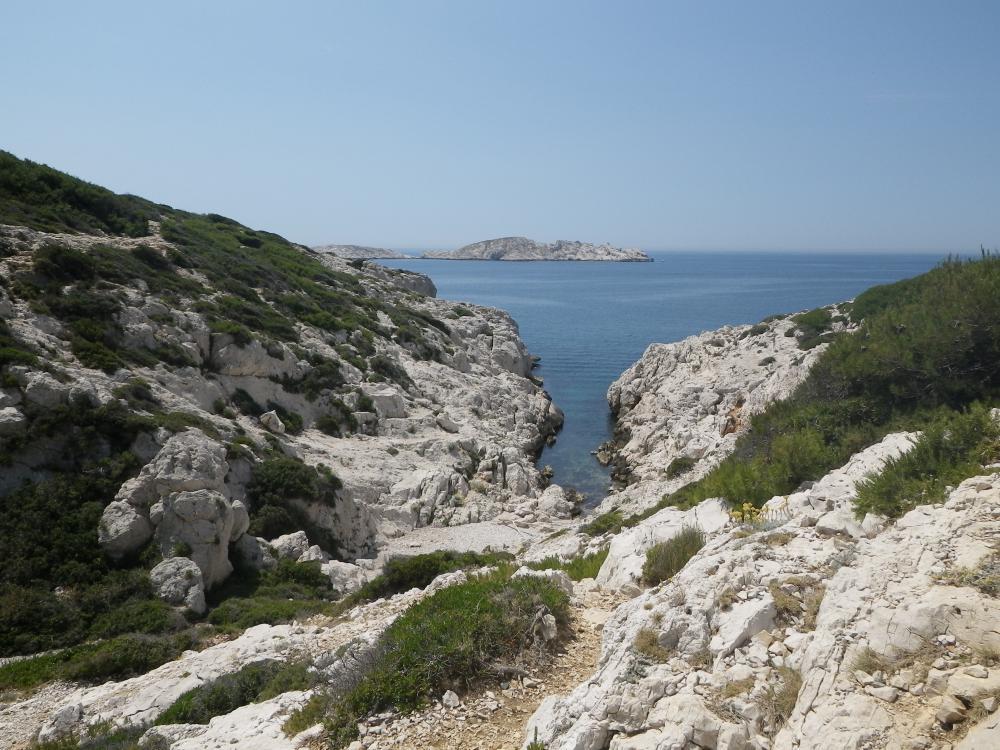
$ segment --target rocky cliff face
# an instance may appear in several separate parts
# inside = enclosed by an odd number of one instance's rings
[[[851,523],[853,484],[909,448],[911,435],[891,435],[809,489],[771,502],[772,521],[755,529],[727,523],[724,513],[708,523],[714,500],[686,514],[685,524],[699,523],[709,536],[708,544],[668,583],[649,589],[618,609],[605,628],[602,655],[596,673],[568,696],[550,698],[528,723],[551,750],[613,748],[885,748],[989,747],[997,741],[996,724],[988,717],[1000,680],[993,655],[1000,641],[994,627],[1000,608],[996,597],[983,590],[949,583],[948,571],[981,565],[995,555],[1000,474],[971,478],[953,491],[944,506],[918,508],[887,528],[880,518]],[[619,581],[628,559],[611,553],[600,577],[609,582]],[[654,516],[632,531],[637,533],[664,523]]]
[[[342,245],[332,244],[312,247],[313,252],[324,254],[330,254],[343,259],[352,260],[395,259],[403,259],[408,256],[392,249],[353,245]]]
[[[628,486],[610,493],[599,506],[602,513],[613,508],[629,513],[640,512],[656,503],[665,494],[704,475],[734,449],[737,438],[746,430],[750,417],[764,410],[769,403],[787,397],[804,378],[826,345],[801,349],[792,316],[782,316],[754,326],[730,326],[690,337],[674,344],[651,344],[641,358],[608,388],[608,401],[616,417],[614,442],[604,448],[604,458],[614,466],[616,477]]]
[[[116,415],[129,421],[128,449],[142,470],[122,483],[93,533],[111,559],[127,557],[152,540],[166,559],[178,550],[197,564],[206,589],[224,580],[231,570],[230,549],[243,549],[250,519],[262,510],[246,497],[256,468],[269,457],[282,456],[332,470],[339,488],[322,499],[309,493],[284,500],[319,532],[325,558],[375,558],[394,539],[423,526],[452,527],[472,523],[518,524],[567,515],[570,505],[545,490],[532,458],[561,422],[561,413],[530,377],[532,362],[510,317],[498,310],[450,303],[419,293],[435,291],[426,277],[319,256],[332,278],[345,285],[339,300],[379,301],[375,314],[356,325],[315,314],[316,325],[298,321],[286,332],[266,302],[246,311],[237,298],[225,296],[192,256],[185,267],[170,261],[186,249],[161,235],[158,227],[141,239],[46,232],[4,225],[0,233],[8,252],[0,261],[0,276],[14,282],[0,290],[0,314],[18,355],[5,359],[3,391],[4,492],[70,468],[59,457],[63,439],[87,413]],[[107,309],[94,334],[75,307]],[[110,454],[109,445],[97,443],[93,461]],[[291,259],[308,251],[285,245]],[[82,281],[65,273],[76,262]]]
[[[423,254],[423,258],[462,260],[550,261],[562,260],[589,261],[648,262],[652,259],[641,250],[616,248],[607,244],[597,245],[575,241],[557,241],[553,243],[542,243],[523,237],[506,237],[473,243],[454,251],[431,251]]]

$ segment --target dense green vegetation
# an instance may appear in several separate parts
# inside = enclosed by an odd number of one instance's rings
[[[914,448],[900,457],[890,460],[880,474],[870,478],[859,485],[856,506],[859,515],[870,512],[891,517],[896,517],[919,505],[940,502],[946,497],[946,487],[956,485],[963,479],[976,474],[984,464],[1000,460],[1000,427],[985,407],[977,405],[964,413],[946,413],[936,418],[926,427]]]
[[[258,624],[286,622],[330,610],[331,601],[336,594],[331,588],[329,579],[320,570],[320,562],[299,564],[288,560],[280,560],[273,569],[263,571],[239,570],[208,594],[208,602],[211,608],[208,618],[210,623],[224,630],[241,630]]]
[[[975,403],[994,404],[1000,395],[1000,257],[986,252],[979,261],[951,259],[925,275],[872,289],[857,297],[849,312],[860,325],[858,332],[837,336],[790,398],[776,403],[752,419],[749,431],[738,440],[735,452],[705,477],[682,488],[640,516],[594,519],[588,527],[596,532],[620,524],[629,526],[667,506],[690,507],[708,497],[722,497],[735,504],[749,502],[759,506],[774,495],[785,494],[845,463],[852,454],[897,429],[918,429],[971,408]],[[936,472],[950,482],[966,469],[948,469],[944,463],[968,464],[971,455],[960,450],[941,451]],[[909,501],[900,498],[895,506],[883,500],[876,504],[888,513],[904,512]],[[823,322],[814,310],[804,321],[818,329]],[[876,506],[872,489],[859,509]],[[925,491],[911,486],[896,486],[892,491]],[[890,479],[886,479],[877,491],[885,494]]]
[[[147,221],[157,216],[161,207],[134,196],[121,195],[72,177],[47,166],[20,159],[5,151],[0,151],[0,224],[24,225],[50,232],[80,232],[118,234],[136,237],[148,235]]]
[[[261,702],[291,690],[305,690],[313,686],[316,680],[305,663],[265,660],[246,665],[235,673],[226,675],[186,692],[157,719],[156,724],[207,724],[213,717],[229,713],[244,705]]]
[[[343,747],[357,737],[359,723],[372,713],[392,708],[408,712],[420,707],[431,697],[458,683],[468,683],[486,675],[497,662],[510,664],[533,643],[535,617],[540,611],[553,613],[560,628],[568,623],[568,598],[565,593],[543,580],[531,578],[511,579],[509,568],[440,590],[411,607],[382,634],[371,653],[357,660],[358,668],[343,690],[318,696],[286,724],[286,731],[295,731],[323,719],[332,747]]]
[[[341,484],[339,480],[326,466],[312,467],[295,458],[280,456],[268,459],[255,466],[251,482],[247,488],[247,496],[252,506],[250,533],[270,539],[299,530],[305,530],[311,543],[318,544],[333,555],[336,551],[337,543],[331,532],[312,523],[306,514],[295,505],[296,500],[324,504],[332,507]]]
[[[0,667],[0,689],[28,689],[53,680],[61,680],[98,683],[111,679],[118,680],[144,673],[166,662],[177,658],[196,643],[190,632],[158,636],[130,634],[95,643],[76,646],[59,651],[13,662]]]

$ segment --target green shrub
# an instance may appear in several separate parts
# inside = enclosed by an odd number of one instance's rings
[[[665,473],[667,478],[675,478],[691,470],[696,465],[696,460],[687,456],[679,456],[671,461],[667,467]]]
[[[578,581],[588,578],[596,578],[608,554],[608,547],[592,554],[575,556],[565,561],[557,557],[548,557],[538,562],[528,563],[529,567],[539,570],[551,569],[564,570],[573,581]]]
[[[156,218],[158,206],[134,196],[117,195],[106,189],[88,183],[46,166],[18,158],[9,153],[0,151],[0,224],[23,225],[48,232],[75,231],[93,232],[97,231],[134,236],[148,235],[147,219]]]
[[[178,657],[194,643],[189,633],[167,636],[127,635],[95,643],[71,647],[58,652],[32,657],[0,666],[0,688],[27,689],[55,680],[86,682],[98,682],[110,679],[118,680],[144,673]]]
[[[738,440],[734,452],[703,478],[678,490],[644,513],[622,520],[628,527],[666,506],[689,507],[707,498],[720,497],[738,505],[749,501],[758,507],[773,496],[791,493],[804,481],[817,479],[846,462],[853,454],[893,431],[920,429],[951,411],[963,409],[977,401],[992,405],[1000,396],[1000,369],[994,365],[1000,345],[1000,257],[988,254],[978,261],[951,260],[917,278],[864,292],[854,303],[851,314],[856,321],[861,310],[867,314],[856,333],[840,335],[819,357],[805,380],[788,399],[774,403],[751,419],[750,428]],[[805,323],[819,322],[808,312]]]
[[[311,542],[319,545],[332,554],[336,551],[337,542],[330,530],[317,526],[291,501],[296,500],[319,503],[332,506],[335,500],[337,491],[341,486],[340,480],[325,466],[312,467],[295,458],[281,456],[266,460],[256,466],[247,489],[247,496],[251,503],[251,533],[269,538],[301,529],[305,530]]]
[[[211,624],[230,630],[238,630],[264,623],[273,624],[304,618],[328,610],[335,592],[331,589],[329,579],[320,570],[320,563],[296,563],[289,560],[279,560],[274,568],[266,571],[238,570],[223,583],[209,592],[208,601],[211,609],[208,619]]]
[[[643,580],[650,585],[656,585],[671,578],[684,567],[687,562],[705,545],[705,534],[697,528],[685,527],[677,535],[666,541],[655,545],[647,551],[643,569]]]
[[[387,561],[381,574],[367,583],[353,597],[355,601],[370,601],[381,598],[386,598],[416,588],[424,588],[440,575],[451,571],[505,563],[510,561],[511,555],[504,553],[492,553],[458,552],[446,550],[406,557],[395,557]]]
[[[407,713],[422,706],[428,699],[460,681],[467,684],[487,674],[495,663],[511,663],[522,650],[532,645],[535,619],[539,612],[547,611],[554,615],[560,629],[568,623],[568,596],[546,581],[530,578],[509,579],[509,571],[498,572],[438,591],[414,605],[396,620],[380,637],[370,658],[343,692],[329,695],[324,703],[328,712],[325,724],[327,735],[333,747],[343,747],[357,737],[357,724],[373,713],[392,708]],[[307,707],[313,717],[318,713],[316,705]],[[293,715],[287,726],[294,726],[297,718]]]
[[[598,536],[607,533],[618,534],[624,526],[624,516],[619,510],[612,510],[594,517],[591,521],[581,527],[580,531],[591,536]]]
[[[207,724],[213,717],[227,714],[243,706],[264,701],[291,690],[305,690],[311,687],[315,681],[305,663],[266,660],[246,665],[235,673],[225,675],[184,693],[156,720],[156,724]]]
[[[978,405],[964,413],[951,413],[943,415],[928,426],[910,451],[885,463],[881,472],[859,483],[855,511],[860,517],[869,512],[895,518],[920,505],[939,502],[945,498],[947,487],[956,485],[964,479],[981,472],[983,463],[1000,459],[1000,427],[991,417],[988,409]]]

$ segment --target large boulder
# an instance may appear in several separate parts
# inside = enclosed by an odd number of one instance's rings
[[[156,538],[162,554],[169,555],[182,548],[199,567],[209,587],[223,580],[233,571],[228,558],[228,545],[232,539],[234,516],[232,506],[221,492],[207,489],[198,490],[172,493],[150,508],[150,518],[156,525]]]
[[[406,416],[406,406],[402,396],[397,388],[389,385],[367,385],[362,388],[364,394],[372,401],[374,409],[380,420],[396,418],[402,418]]]
[[[184,606],[198,614],[203,614],[206,610],[204,583],[200,567],[193,561],[185,557],[171,557],[162,561],[151,570],[150,576],[156,595],[168,603],[177,606]]]
[[[233,570],[228,558],[228,545],[245,533],[248,523],[246,508],[229,500],[225,494],[224,480],[229,468],[224,446],[194,428],[170,437],[152,460],[140,471],[139,475],[123,484],[114,500],[103,512],[98,540],[109,555],[117,559],[138,549],[154,535],[161,552],[167,558],[181,552],[199,565],[206,589],[223,580]]]
[[[143,546],[152,537],[154,530],[147,513],[125,501],[115,500],[104,509],[98,528],[98,541],[105,553],[115,560],[119,559]]]

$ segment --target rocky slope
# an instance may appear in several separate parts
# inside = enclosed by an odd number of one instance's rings
[[[996,666],[998,599],[984,590],[948,583],[947,572],[989,563],[1000,528],[1000,474],[970,478],[952,492],[944,505],[919,507],[887,528],[881,518],[854,523],[850,506],[855,483],[910,446],[911,435],[891,435],[809,489],[771,502],[772,521],[758,528],[736,526],[723,512],[700,524],[710,536],[707,545],[669,583],[647,590],[619,609],[605,627],[602,657],[597,672],[568,696],[551,698],[528,723],[551,750],[613,748],[862,748],[990,747],[997,741],[996,724],[991,718],[1000,679]],[[613,551],[601,572],[601,579],[619,581],[626,559]],[[716,513],[710,500],[682,521],[693,525],[698,514]],[[632,532],[665,523],[655,515]]]
[[[311,249],[318,254],[330,254],[343,259],[352,260],[395,259],[403,259],[409,257],[395,250],[367,246],[330,244],[330,245],[315,246]]]
[[[732,451],[739,436],[746,430],[750,417],[764,410],[771,402],[787,397],[804,378],[827,345],[823,344],[802,350],[793,316],[780,316],[753,326],[730,326],[693,336],[672,344],[651,344],[640,358],[609,387],[607,398],[615,417],[614,441],[602,448],[601,457],[613,465],[615,477],[628,486],[612,492],[600,503],[599,512],[617,509],[627,513],[644,511],[667,493],[702,476]],[[843,331],[845,322],[835,326]]]
[[[473,243],[453,251],[431,251],[424,253],[421,257],[436,259],[467,260],[544,261],[605,261],[628,262],[648,262],[653,260],[641,250],[617,248],[607,244],[597,245],[575,241],[557,241],[553,243],[543,243],[523,237],[505,237]]]

